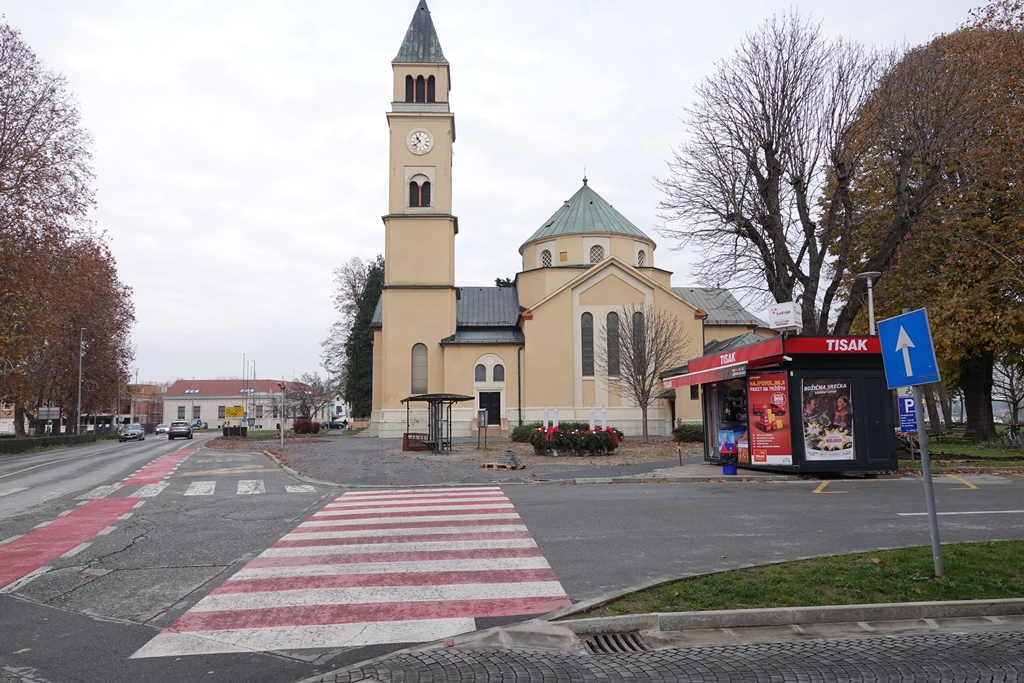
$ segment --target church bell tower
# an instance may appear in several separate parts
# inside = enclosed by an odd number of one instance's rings
[[[454,284],[454,238],[458,231],[458,220],[452,213],[452,148],[455,138],[454,115],[450,112],[448,98],[450,87],[449,65],[444,56],[425,0],[420,0],[398,53],[392,62],[394,83],[391,109],[387,114],[390,136],[388,213],[382,217],[385,228],[385,286],[382,294],[380,335],[375,342],[375,374],[380,373],[381,381],[374,391],[374,419],[381,419],[379,411],[400,410],[404,428],[404,407],[398,402],[409,395],[444,392],[444,366],[441,339],[456,332],[456,290]]]

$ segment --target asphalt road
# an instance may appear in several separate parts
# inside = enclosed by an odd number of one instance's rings
[[[182,459],[181,454],[203,443],[149,438],[144,443],[111,443],[0,459],[0,572],[4,571],[5,549],[21,548],[37,526],[49,543],[76,544],[68,551],[45,562],[45,571],[0,590],[0,681],[293,681],[405,647],[405,643],[265,652],[246,652],[131,658],[160,633],[273,544],[336,499],[341,490],[303,485],[260,454],[200,450]],[[795,557],[929,543],[920,479],[865,481],[555,486],[507,486],[503,489],[570,598],[577,602],[659,578]],[[1024,477],[980,475],[937,479],[936,490],[943,541],[1024,538]],[[77,520],[95,508],[102,529],[81,542],[89,519]],[[517,619],[501,617],[477,622],[478,629]]]

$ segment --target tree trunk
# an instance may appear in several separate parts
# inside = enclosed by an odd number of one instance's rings
[[[642,417],[643,427],[642,425],[643,437],[643,441],[645,442],[649,441],[648,424],[648,407],[645,405],[641,405]]]
[[[24,426],[25,418],[25,413],[24,406],[20,403],[15,403],[14,418],[15,433],[16,437],[26,437]]]
[[[992,440],[996,438],[992,408],[992,397],[994,354],[991,350],[980,350],[963,361],[960,366],[959,383],[962,388],[967,415],[967,430],[973,433],[974,440],[979,441]]]
[[[944,429],[947,431],[951,429],[952,423],[952,401],[944,382],[937,383],[937,392],[939,396],[939,404],[942,410],[944,423]]]
[[[939,414],[935,391],[932,384],[923,386],[923,394],[925,399],[928,416],[929,425],[932,430],[936,432],[942,431],[942,427],[939,420]]]

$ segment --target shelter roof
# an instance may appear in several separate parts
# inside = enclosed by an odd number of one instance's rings
[[[548,237],[570,234],[598,233],[627,235],[642,238],[648,241],[653,241],[590,187],[584,178],[583,186],[552,215],[524,244]]]
[[[447,63],[442,50],[425,0],[420,0],[399,51],[392,63]]]
[[[451,393],[435,393],[431,394],[413,395],[400,400],[400,403],[415,402],[426,402],[430,403],[445,402],[460,402],[474,400],[475,397]]]
[[[728,289],[722,288],[672,287],[673,292],[708,314],[704,324],[711,325],[747,325],[767,328],[769,324],[747,311]]]

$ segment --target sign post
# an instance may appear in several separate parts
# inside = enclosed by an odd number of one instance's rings
[[[888,387],[892,389],[907,386],[913,386],[913,406],[920,446],[922,468],[931,538],[933,559],[936,577],[944,577],[943,561],[938,532],[937,518],[929,458],[927,430],[923,428],[924,422],[921,385],[940,381],[938,368],[925,309],[920,309],[877,323]]]

